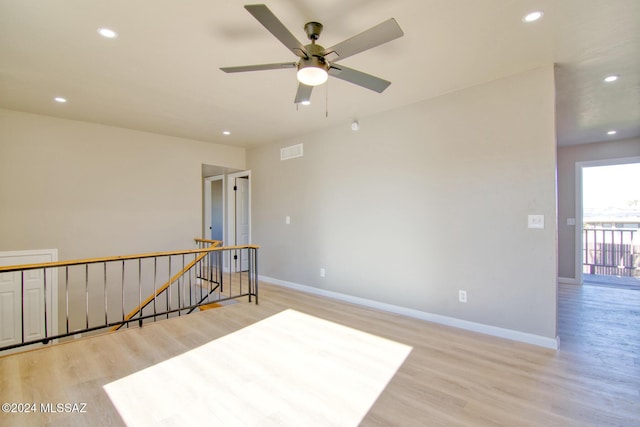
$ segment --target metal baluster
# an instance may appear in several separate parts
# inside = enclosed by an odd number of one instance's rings
[[[157,319],[156,318],[157,308],[156,304],[157,296],[157,283],[156,285],[157,277],[157,257],[154,257],[154,266],[153,287],[154,296],[153,301],[154,319],[154,323]]]
[[[248,280],[249,296],[248,300],[250,304],[252,302],[253,284],[253,278],[252,274],[253,268],[253,253],[251,249],[247,249],[248,265],[248,270],[247,274]]]
[[[229,270],[231,270],[231,253],[227,251],[224,251],[220,250],[221,255],[220,262],[220,266],[221,270],[220,273],[219,294],[221,294],[224,290],[224,270],[223,263],[224,265],[224,260],[226,257],[229,261]]]
[[[584,271],[584,265],[588,265],[589,263],[588,250],[588,230],[585,229],[583,234],[584,236],[584,245],[583,252],[584,250],[583,257],[583,273]]]
[[[122,264],[121,285],[121,301],[122,317],[122,321],[124,325],[125,317],[125,297],[124,292],[125,270],[125,262],[123,259]],[[126,325],[128,329],[128,321]]]
[[[602,235],[602,239],[600,242],[600,259],[599,264],[604,264],[605,257],[606,253],[606,249],[604,246],[604,230],[601,230],[600,234]]]
[[[629,246],[627,261],[625,265],[629,266],[631,268],[630,273],[631,276],[633,276],[633,271],[634,267],[635,267],[633,263],[634,249],[635,249],[633,243],[634,243],[633,236],[634,233],[633,230],[629,230]]]
[[[66,266],[65,269],[66,274],[65,275],[65,284],[66,306],[66,331],[67,335],[70,332],[69,327],[69,291],[68,287],[69,281],[69,266]]]
[[[609,274],[611,271],[611,269],[607,267],[612,264],[611,259],[611,248],[607,243],[607,237],[605,236],[603,237],[604,241],[604,245],[605,255],[606,253],[604,260],[605,269],[605,274]],[[613,237],[613,233],[612,230],[609,230],[609,234]]]
[[[46,268],[43,268],[43,280],[44,302],[44,335],[45,339],[48,335],[47,308],[47,279]]]
[[[202,271],[203,265],[201,261],[197,267],[197,269],[199,278],[202,278],[203,276]],[[198,249],[202,249],[203,248],[203,244],[202,242],[198,242]]]
[[[255,294],[256,306],[258,303],[258,288],[259,284],[258,279],[258,252],[257,248],[254,248],[254,253],[255,261],[254,259],[255,264],[254,268],[255,282]]]
[[[204,272],[202,276],[202,280],[206,282],[207,282],[207,287],[209,294],[211,291],[211,285],[212,287],[211,278],[211,265],[210,252],[209,252],[202,258],[204,268]],[[205,249],[207,248],[202,248]]]
[[[21,335],[22,343],[24,343],[25,339],[24,315],[24,270],[21,270]]]
[[[190,269],[188,273],[189,275],[189,287],[188,285],[189,291],[189,306],[192,306],[193,304],[193,290],[192,275],[195,270],[194,269]],[[194,254],[194,263],[197,256],[197,254]]]
[[[616,264],[615,258],[616,260],[616,255],[615,238],[615,230],[611,229],[613,230],[610,230],[611,239],[610,252],[610,260],[608,263],[609,265],[614,267],[615,269],[617,262]],[[607,273],[607,274],[611,274],[612,271],[611,267]]]
[[[228,289],[229,295],[232,295],[233,283],[233,270],[238,266],[234,265],[237,263],[233,263],[233,266],[231,262],[230,263],[230,267],[228,276],[229,280],[229,284]],[[219,294],[219,298],[223,295]]]
[[[86,325],[86,329],[90,328],[89,327],[89,303],[88,282],[88,264],[85,264],[85,309]]]
[[[611,235],[612,233],[611,256],[611,265],[615,268],[617,269],[617,260],[616,262],[618,250],[615,244],[615,237],[618,233],[614,230],[612,230]],[[616,269],[614,274],[618,274]]]
[[[184,274],[182,274],[178,278],[177,284],[178,310],[178,315],[180,318],[181,314],[182,301],[183,297],[181,300],[181,283],[183,280]],[[180,270],[184,273],[184,253],[182,256],[182,270]]]
[[[222,277],[223,265],[222,267],[223,257],[223,251],[219,250],[221,251],[216,251],[216,263],[217,261],[216,268],[216,278],[219,282],[219,286],[222,287],[222,281],[223,281]]]
[[[139,312],[139,325],[141,328],[143,323],[142,314],[142,303],[141,305],[142,300],[141,295],[142,295],[141,290],[141,279],[142,273],[141,266],[142,260],[140,257],[138,260],[138,274],[139,274],[138,278],[139,298],[139,306],[138,304]]]
[[[625,269],[629,265],[630,265],[628,261],[629,257],[630,247],[624,243],[626,241],[624,237],[625,233],[623,230],[621,235],[622,245],[622,264]]]
[[[169,274],[168,285],[167,289],[165,289],[166,294],[167,292],[167,320],[169,317],[169,312],[171,308],[171,284],[172,286],[171,279],[171,265],[172,261],[171,256],[168,257],[169,267]]]
[[[104,261],[103,266],[104,273],[103,278],[104,302],[105,318],[105,326],[108,325],[108,301],[107,280],[107,263],[105,262]]]
[[[204,262],[204,258],[198,262],[198,268],[200,273],[197,282],[196,280],[197,285],[199,288],[199,295],[200,297],[198,301],[202,301],[203,297],[203,287],[202,280],[203,282],[202,267]],[[196,255],[198,256],[201,254],[199,253]]]

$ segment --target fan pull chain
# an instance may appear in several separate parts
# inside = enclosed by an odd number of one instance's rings
[[[329,80],[328,79],[326,83],[326,87],[325,110],[325,117],[328,118],[328,104],[329,90],[328,85],[329,87]]]

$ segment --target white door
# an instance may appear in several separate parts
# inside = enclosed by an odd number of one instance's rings
[[[249,176],[235,178],[234,193],[235,191],[235,245],[246,245],[250,243],[250,211],[249,207],[250,201],[249,194]],[[248,258],[248,250],[243,250],[238,254],[240,271],[245,271],[249,269]],[[239,266],[236,263],[236,268]]]
[[[23,328],[24,330],[24,341],[36,340],[57,334],[57,276],[50,270],[37,269],[18,272],[0,273],[0,347],[17,344],[23,341]],[[36,251],[0,252],[0,266],[41,263],[57,261],[57,250]],[[47,334],[45,334],[45,318]],[[46,296],[45,293],[45,278],[46,280]],[[24,315],[21,314],[24,307]]]

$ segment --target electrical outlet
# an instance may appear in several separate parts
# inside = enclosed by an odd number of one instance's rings
[[[459,290],[459,302],[463,303],[467,303],[467,291],[465,290]]]
[[[320,268],[320,277],[325,277],[325,273],[326,274],[325,268]]]

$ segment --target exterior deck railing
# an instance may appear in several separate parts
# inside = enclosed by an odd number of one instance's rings
[[[0,279],[4,275],[15,275],[11,278],[20,284],[15,304],[8,307],[15,315],[1,317],[6,324],[0,324],[0,330],[4,331],[0,345],[0,351],[41,343],[110,328],[114,330],[135,323],[141,326],[146,322],[188,314],[201,306],[247,296],[249,301],[258,303],[257,245],[215,247],[220,242],[197,239],[198,249],[46,263],[0,267]],[[29,277],[42,277],[41,291],[33,292],[29,284]],[[238,258],[239,262],[228,262]]]
[[[633,277],[640,277],[640,232],[636,229],[594,228],[583,228],[583,273],[588,274],[611,275]]]

